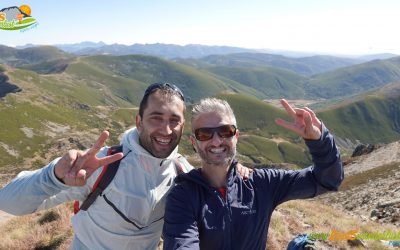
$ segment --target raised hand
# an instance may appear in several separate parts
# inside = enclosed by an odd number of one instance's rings
[[[253,169],[251,169],[242,165],[243,164],[237,163],[237,166],[236,167],[238,172],[241,177],[245,180],[249,179],[250,174],[253,172]]]
[[[285,128],[294,132],[305,139],[316,140],[320,139],[321,135],[321,123],[312,110],[306,107],[302,109],[298,108],[293,108],[285,99],[281,99],[281,103],[287,112],[289,116],[293,118],[294,122],[289,122],[279,118],[275,120],[277,124]]]
[[[85,185],[86,181],[92,174],[96,170],[102,166],[107,165],[122,158],[124,153],[119,153],[101,158],[98,158],[96,155],[102,147],[109,136],[109,131],[103,131],[96,142],[93,147],[86,151],[71,150],[67,153],[59,160],[55,166],[55,174],[57,178],[63,181],[65,185],[72,186],[81,186]]]

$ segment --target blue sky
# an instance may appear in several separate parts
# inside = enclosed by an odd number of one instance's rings
[[[108,44],[117,43],[123,44],[148,43],[223,45],[251,48],[262,48],[311,52],[345,54],[400,53],[400,35],[398,31],[400,2],[395,0],[254,0],[232,1],[222,0],[201,0],[197,1],[185,0],[134,0],[128,1],[116,0],[112,1],[90,0],[35,0],[15,1],[1,0],[0,9],[12,6],[29,5],[32,10],[32,16],[38,20],[39,24],[36,28],[26,32],[0,30],[0,44],[12,46],[28,44],[50,44],[73,43],[84,41],[102,41]]]

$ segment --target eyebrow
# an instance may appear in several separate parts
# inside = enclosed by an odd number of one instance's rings
[[[156,115],[164,115],[164,113],[157,111],[153,111],[153,112],[149,114],[149,116]],[[173,117],[183,118],[177,114],[172,114]]]

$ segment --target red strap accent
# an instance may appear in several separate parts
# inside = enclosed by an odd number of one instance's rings
[[[103,168],[101,173],[98,177],[92,188],[92,193],[95,190],[102,178],[106,171],[108,167],[108,165],[105,165]],[[80,210],[80,205],[78,200],[75,200],[74,203],[74,214],[77,214]],[[110,147],[107,152],[107,156],[112,154],[112,148]]]
[[[80,210],[80,205],[78,200],[75,200],[73,206],[74,215],[75,214],[77,214]]]
[[[225,200],[226,196],[226,187],[219,187],[221,188],[217,188],[217,190]]]

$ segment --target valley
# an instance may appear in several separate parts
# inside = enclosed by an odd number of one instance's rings
[[[17,49],[0,45],[0,119],[2,127],[0,131],[0,188],[21,171],[38,169],[70,149],[84,149],[90,147],[101,131],[105,129],[110,131],[109,145],[117,144],[123,131],[134,125],[137,109],[144,90],[150,83],[162,81],[174,83],[184,92],[188,110],[201,98],[213,96],[227,100],[236,114],[240,133],[238,145],[238,158],[244,165],[252,167],[275,167],[289,169],[301,169],[311,164],[311,158],[302,139],[276,125],[274,119],[279,118],[290,119],[279,104],[279,98],[285,98],[292,104],[299,107],[311,107],[335,136],[345,162],[345,179],[339,192],[325,195],[308,201],[293,201],[282,205],[274,212],[269,242],[269,249],[281,249],[292,238],[299,233],[328,232],[334,228],[344,231],[357,227],[367,232],[393,230],[400,225],[399,203],[381,206],[386,203],[400,199],[399,173],[400,161],[400,57],[362,59],[316,56],[297,58],[229,48],[201,48],[204,56],[195,56],[186,48],[172,46],[169,55],[164,52],[165,46],[141,48],[122,48],[117,54],[110,54],[110,48],[81,48],[75,51],[70,46],[68,52],[52,46],[42,46]],[[17,248],[31,241],[39,247],[51,246],[55,249],[67,249],[72,233],[70,227],[71,203],[46,212],[42,211],[28,216],[16,217],[0,214],[2,241],[0,249]],[[191,113],[187,111],[185,128],[178,150],[195,165],[199,164],[189,142]],[[368,144],[379,145],[371,153],[355,157],[350,156],[358,144]],[[348,242],[320,241],[318,246],[322,249],[349,249]],[[384,249],[384,245],[379,241],[366,243],[369,249]],[[23,225],[21,230],[15,225]]]

